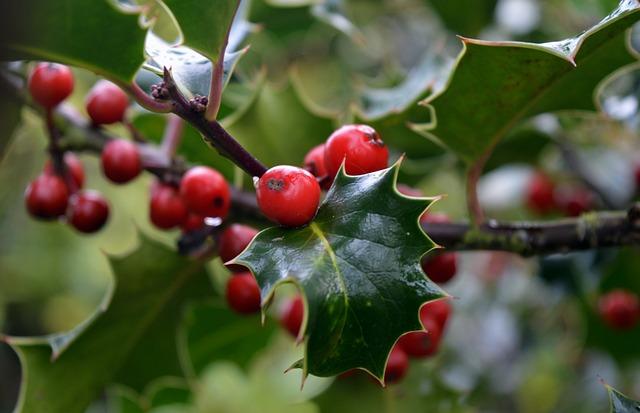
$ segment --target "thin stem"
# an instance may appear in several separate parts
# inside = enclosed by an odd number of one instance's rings
[[[133,141],[140,143],[144,143],[148,141],[147,140],[139,130],[134,126],[132,122],[127,119],[124,119],[122,123],[126,127],[129,132]]]
[[[161,113],[168,113],[172,110],[172,106],[170,102],[159,101],[151,97],[134,82],[128,84],[121,84],[119,85],[129,92],[134,98],[139,105],[148,110],[152,112]]]
[[[484,212],[480,204],[477,191],[477,186],[481,175],[485,165],[492,152],[492,148],[490,148],[471,165],[467,173],[466,190],[467,205],[469,214],[472,222],[476,227],[485,221],[485,217]]]
[[[53,165],[56,174],[62,177],[71,193],[75,193],[78,189],[74,179],[72,177],[64,161],[64,150],[60,147],[61,134],[55,123],[53,116],[53,110],[49,108],[45,110],[45,123],[48,131],[49,141],[49,151]]]
[[[174,157],[182,139],[184,128],[184,120],[177,115],[171,114],[168,117],[161,145],[161,152],[170,158]]]

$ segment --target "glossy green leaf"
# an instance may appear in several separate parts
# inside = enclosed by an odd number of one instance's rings
[[[414,125],[415,130],[442,142],[464,159],[471,162],[492,148],[516,125],[523,119],[542,113],[565,110],[595,110],[594,90],[603,79],[616,69],[635,61],[635,57],[628,47],[627,29],[640,18],[640,5],[635,1],[622,0],[619,7],[597,25],[575,38],[557,42],[541,44],[513,42],[497,42],[463,39],[464,48],[449,79],[447,87],[422,102],[432,113],[432,123],[423,125]]]
[[[113,283],[101,306],[93,316],[70,332],[37,338],[4,337],[18,354],[23,370],[23,380],[17,412],[82,412],[108,383],[118,382],[138,390],[158,376],[181,374],[176,342],[177,326],[185,300],[212,295],[212,290],[202,264],[179,256],[164,246],[143,238],[137,250],[123,258],[110,257],[114,276]]]
[[[24,59],[36,59],[58,61],[87,69],[104,76],[124,82],[130,81],[144,60],[143,54],[145,31],[138,23],[138,15],[121,13],[109,0],[67,0],[61,1],[39,0],[26,0],[18,2],[3,2],[0,14],[0,58],[13,60]]]
[[[637,413],[640,409],[640,401],[633,400],[627,397],[621,393],[609,386],[606,386],[609,395],[610,403],[610,413]]]
[[[427,0],[426,2],[437,12],[445,24],[449,29],[457,34],[468,36],[475,36],[493,20],[497,0]]]
[[[340,172],[314,220],[305,228],[291,229],[276,227],[262,231],[235,261],[250,268],[258,280],[265,305],[271,299],[277,286],[283,283],[293,283],[301,289],[305,298],[306,318],[304,325],[305,357],[296,365],[303,368],[303,375],[332,376],[353,368],[365,369],[380,380],[384,380],[384,369],[389,351],[402,333],[422,328],[418,319],[418,309],[423,303],[443,296],[443,292],[425,276],[421,269],[420,257],[435,246],[418,225],[418,218],[431,203],[432,199],[406,197],[396,192],[395,185],[400,163],[375,173],[358,176],[348,176]]]

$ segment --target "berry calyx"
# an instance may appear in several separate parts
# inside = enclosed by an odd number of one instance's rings
[[[269,169],[259,180],[256,191],[258,206],[265,216],[271,220],[285,227],[298,227],[309,223],[315,216],[320,201],[321,189],[315,177],[303,169],[291,166],[280,165]]]
[[[436,353],[439,347],[442,333],[442,329],[437,321],[433,318],[428,317],[421,320],[426,331],[418,331],[410,332],[400,337],[398,344],[405,352],[409,356],[417,358],[422,358],[430,356]]]
[[[389,355],[385,369],[385,384],[391,384],[399,382],[405,377],[409,367],[409,360],[407,355],[403,349],[399,346],[395,345]]]
[[[56,175],[42,174],[29,184],[25,192],[25,199],[27,210],[33,217],[46,220],[50,220],[64,215],[67,207],[69,195],[69,190],[63,179]]]
[[[206,218],[201,215],[189,212],[184,220],[181,225],[181,228],[184,233],[187,233],[195,231],[203,227],[204,225],[204,219]]]
[[[232,224],[223,231],[219,239],[219,255],[223,263],[230,261],[239,255],[249,244],[258,232],[255,228],[246,225],[236,224]],[[241,272],[246,271],[246,268],[242,266],[233,264],[227,265],[225,264],[230,271],[237,272]]]
[[[178,192],[173,186],[160,183],[154,186],[151,196],[150,207],[150,220],[155,226],[161,229],[170,229],[178,226],[182,224],[186,218],[188,211],[183,201]]]
[[[242,314],[252,314],[260,311],[261,299],[259,287],[253,275],[249,272],[246,272],[234,275],[228,280],[226,288],[226,300],[230,307],[235,311]]]
[[[555,197],[554,199],[555,186],[553,182],[544,174],[538,171],[531,179],[528,184],[526,191],[526,202],[529,209],[539,214],[546,214],[552,211],[556,208]]]
[[[182,179],[180,186],[180,193],[189,209],[193,212],[208,217],[219,217],[223,218],[227,215],[230,205],[230,189],[224,177],[217,171],[211,168],[202,166],[197,166],[186,172]]]
[[[364,125],[346,125],[335,131],[328,139],[325,145],[325,166],[330,177],[335,177],[343,161],[345,165],[345,172],[350,175],[359,175],[377,171],[387,167],[389,154],[387,147],[381,139],[378,133],[371,127]]]
[[[88,93],[85,104],[87,112],[94,125],[104,125],[111,124],[122,121],[126,110],[129,104],[129,100],[125,92],[116,85],[106,80],[99,80]]]
[[[446,325],[451,313],[451,305],[448,299],[439,299],[434,301],[431,301],[423,305],[420,310],[420,318],[424,325],[426,319],[434,319],[439,325],[441,330],[444,331]]]
[[[629,291],[618,289],[610,292],[602,296],[599,301],[598,306],[599,313],[603,320],[611,327],[618,330],[629,330],[635,327],[640,320],[640,302],[637,295]]]
[[[73,74],[68,67],[60,64],[44,62],[46,63],[39,63],[31,73],[28,80],[28,88],[33,99],[39,104],[47,109],[52,109],[66,99],[72,93],[74,86],[74,79]]]
[[[302,296],[298,295],[285,302],[281,312],[280,323],[294,338],[298,337],[303,320],[304,312],[304,304]]]
[[[137,177],[142,172],[142,163],[138,148],[133,142],[121,139],[116,139],[107,143],[102,150],[101,159],[102,170],[105,176],[111,181],[117,184],[122,184],[130,181]]]
[[[71,196],[67,213],[68,222],[77,230],[84,233],[92,233],[101,229],[107,221],[109,214],[109,205],[103,196],[98,191],[81,191]]]
[[[439,253],[436,255],[423,257],[421,264],[423,270],[431,280],[439,284],[445,283],[451,280],[457,273],[457,253]]]
[[[325,145],[321,144],[311,149],[307,154],[304,159],[304,163],[305,169],[316,177],[321,178],[327,176],[327,171],[325,165]]]
[[[76,189],[80,189],[84,186],[85,176],[84,169],[82,164],[78,157],[71,152],[66,152],[64,155],[64,163],[74,182]],[[55,169],[51,160],[48,160],[44,168],[43,173],[49,175],[55,175],[56,173]]]

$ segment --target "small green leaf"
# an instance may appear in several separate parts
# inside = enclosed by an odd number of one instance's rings
[[[69,0],[61,1],[39,0],[26,0],[18,2],[4,2],[0,18],[0,58],[9,60],[36,59],[58,61],[75,66],[82,67],[109,78],[125,82],[130,81],[144,60],[143,52],[145,31],[138,23],[138,15],[121,13],[107,0]]]
[[[384,380],[384,369],[389,351],[402,333],[423,328],[418,319],[418,310],[423,303],[443,296],[443,292],[425,276],[421,269],[419,258],[435,246],[418,225],[418,218],[431,203],[432,199],[405,197],[397,192],[395,185],[400,163],[375,173],[358,176],[347,176],[341,171],[311,224],[304,228],[292,229],[274,227],[260,232],[249,246],[235,261],[250,268],[260,284],[264,304],[268,303],[278,285],[289,282],[299,286],[305,298],[306,319],[304,323],[305,358],[296,365],[303,368],[303,375],[332,376],[353,368],[365,369],[380,380]]]
[[[609,386],[606,386],[609,395],[610,403],[610,413],[636,413],[640,411],[640,402],[631,399]]]
[[[114,274],[113,283],[101,306],[94,315],[70,332],[37,338],[4,337],[19,355],[23,371],[23,381],[16,413],[63,412],[82,412],[107,384],[114,382],[122,383],[135,389],[141,389],[155,377],[181,374],[176,341],[177,327],[184,301],[213,294],[202,263],[190,261],[161,245],[143,238],[138,249],[124,258],[110,258]]]
[[[541,113],[565,110],[596,110],[594,91],[603,79],[617,69],[635,61],[635,57],[628,47],[627,29],[640,18],[640,4],[635,1],[622,0],[618,8],[598,24],[577,37],[557,42],[541,44],[514,42],[497,42],[463,39],[464,48],[445,88],[424,100],[423,104],[429,108],[434,118],[430,124],[412,126],[415,130],[429,137],[438,139],[467,161],[471,162],[489,150],[506,136],[521,120]]]

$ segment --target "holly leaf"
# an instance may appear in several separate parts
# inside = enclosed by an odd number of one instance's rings
[[[497,0],[449,0],[445,1],[439,0],[427,0],[427,2],[438,14],[447,27],[455,33],[467,36],[472,36],[476,35],[492,21],[497,3]]]
[[[438,139],[464,159],[470,162],[483,155],[504,138],[507,133],[523,119],[542,113],[566,110],[596,110],[597,106],[593,94],[599,83],[613,71],[635,61],[636,57],[629,47],[626,30],[640,18],[640,6],[639,2],[622,0],[618,8],[596,25],[577,37],[557,42],[540,44],[516,42],[494,42],[462,38],[464,48],[448,81],[448,85],[422,102],[432,113],[432,123],[413,125],[413,129],[431,138]]]
[[[23,380],[16,412],[82,412],[108,383],[117,382],[139,390],[156,377],[182,374],[177,349],[176,336],[182,308],[186,300],[211,295],[212,290],[202,263],[188,260],[156,242],[143,238],[137,250],[122,258],[110,257],[114,278],[101,306],[93,316],[71,331],[38,338],[3,337],[18,354],[23,370]]]
[[[264,307],[272,298],[276,287],[284,283],[293,283],[302,291],[305,304],[305,320],[303,324],[305,357],[294,366],[303,368],[303,375],[332,376],[353,368],[364,369],[383,382],[385,365],[389,352],[400,335],[409,331],[422,329],[418,316],[419,307],[426,302],[443,296],[443,292],[421,271],[420,258],[435,245],[419,227],[418,218],[435,199],[405,197],[395,189],[400,162],[390,168],[361,176],[348,176],[341,170],[314,220],[307,227],[295,229],[276,227],[261,231],[244,252],[234,262],[249,267],[260,285]]]
[[[610,413],[635,413],[640,411],[640,402],[631,399],[614,389],[610,386],[606,386],[609,395],[610,403]]]

